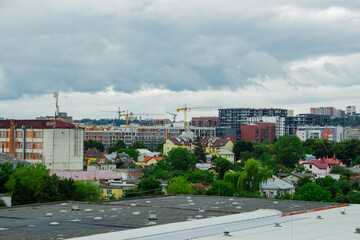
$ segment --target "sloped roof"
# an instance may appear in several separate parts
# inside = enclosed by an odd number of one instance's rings
[[[60,177],[69,179],[70,178],[74,180],[75,181],[91,181],[103,179],[107,180],[108,179],[121,179],[121,178],[110,170],[95,170],[91,171],[51,171],[51,174],[55,174]]]
[[[315,166],[319,169],[327,169],[328,166],[331,165],[329,166],[335,165],[342,168],[341,161],[337,159],[329,158],[323,158],[325,159],[316,160],[312,160],[301,163],[301,165],[307,164],[311,164]]]
[[[96,149],[94,148],[91,149],[89,149],[85,151],[84,157],[89,158],[97,158],[101,156],[103,154]]]
[[[143,162],[146,163],[152,159],[156,160],[154,161],[158,161],[164,158],[162,157],[156,157],[148,156],[144,158]]]
[[[137,149],[137,151],[141,154],[152,154],[152,152],[150,150],[146,149]]]
[[[117,153],[110,153],[112,154],[108,154],[102,155],[110,161],[114,162],[117,156]]]
[[[24,126],[27,128],[41,129],[62,128],[66,128],[70,129],[81,128],[78,126],[61,120],[55,119],[49,119],[43,120],[13,120],[14,122],[14,126],[17,128],[22,128],[20,127]],[[10,128],[11,124],[10,121],[13,121],[11,120],[0,120],[0,128]]]
[[[0,153],[0,164],[6,163],[15,164],[19,163],[22,164],[30,164],[29,162],[19,159],[11,155]]]
[[[299,178],[309,177],[314,178],[316,175],[312,173],[281,173],[283,174],[279,174],[279,177],[283,178],[288,176],[291,175],[295,176]]]
[[[217,154],[222,155],[234,155],[234,153],[225,149],[220,149],[216,151]]]
[[[267,180],[266,182],[262,183],[261,189],[264,190],[268,190],[266,189],[273,190],[285,190],[294,189],[295,187],[291,184],[274,176],[274,177]]]

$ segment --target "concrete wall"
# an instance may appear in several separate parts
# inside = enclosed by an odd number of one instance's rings
[[[44,163],[46,167],[52,170],[83,170],[83,129],[44,129]]]
[[[12,199],[11,195],[0,195],[0,199],[2,199],[5,203],[7,206],[7,207],[11,207],[11,197]]]

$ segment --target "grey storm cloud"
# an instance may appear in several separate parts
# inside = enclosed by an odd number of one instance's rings
[[[288,67],[290,62],[323,55],[347,55],[359,52],[360,22],[360,7],[358,1],[268,1],[264,0],[250,1],[227,0],[223,1],[168,1],[158,0],[148,1],[134,0],[120,1],[110,0],[105,2],[93,0],[83,1],[28,1],[4,0],[0,3],[0,99],[14,99],[26,94],[32,95],[48,93],[54,90],[66,91],[97,92],[112,86],[116,91],[133,92],[147,86],[169,89],[173,91],[243,87],[253,83],[253,78],[282,78],[301,83],[314,82],[315,79],[337,85],[340,79],[350,79],[358,73],[348,65],[323,64],[323,69],[328,75],[322,76],[307,67],[298,68],[294,74],[303,76],[300,80],[293,76]],[[347,80],[347,85],[356,84],[356,81]]]

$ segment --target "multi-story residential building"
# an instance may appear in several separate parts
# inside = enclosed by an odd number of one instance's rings
[[[219,127],[219,117],[215,117],[216,116],[212,117],[193,117],[191,121],[191,126],[198,127],[215,127],[213,128]]]
[[[223,138],[228,138],[235,142],[236,140],[236,129],[234,128],[216,128],[216,137]]]
[[[52,170],[83,170],[83,129],[73,124],[60,120],[52,120],[0,120],[0,151],[3,153],[9,154],[34,164],[39,163],[43,164],[48,168]]]
[[[296,132],[299,126],[325,126],[330,125],[331,120],[330,116],[326,115],[310,114],[300,114],[297,116],[287,116],[285,119],[285,133],[289,135],[296,135]]]
[[[296,134],[302,141],[304,141],[308,139],[326,139],[330,141],[340,142],[343,141],[344,137],[344,132],[343,127],[339,126],[300,126],[302,127],[298,127]]]
[[[269,123],[274,123],[275,125],[275,135],[276,137],[283,136],[285,133],[285,125],[286,117],[276,116],[257,116],[255,117],[248,117],[248,121],[247,124],[250,125],[256,123],[262,122]]]
[[[264,108],[260,109],[246,108],[229,108],[225,109],[219,109],[219,128],[236,128],[236,134],[237,140],[241,140],[241,125],[245,124],[249,124],[249,122],[255,121],[259,121],[259,117],[276,117],[276,116],[280,117],[278,121],[278,125],[277,129],[279,129],[277,135],[281,136],[284,133],[283,128],[281,125],[286,119],[280,119],[286,117],[288,113],[288,109],[282,109]]]
[[[342,109],[337,109],[333,107],[321,107],[317,108],[310,108],[310,114],[325,115],[327,115],[333,118],[338,117],[344,116],[345,115],[345,111],[341,110]]]
[[[201,138],[201,143],[204,149],[205,153],[209,154],[217,151],[221,149],[225,149],[231,152],[233,151],[233,148],[234,144],[230,139],[208,138],[203,138],[202,140]],[[192,138],[170,138],[165,141],[163,148],[163,151],[164,155],[167,155],[169,151],[170,151],[175,148],[181,147],[190,150],[194,150],[196,146],[196,139]]]
[[[260,123],[256,123],[248,125],[242,125],[241,130],[241,139],[247,141],[262,143],[266,140],[269,140],[271,144],[272,143],[276,136],[276,124],[274,123],[270,123],[258,122]]]
[[[352,116],[356,114],[356,107],[354,106],[347,106],[346,109],[346,115],[348,115]]]
[[[344,127],[344,140],[359,139],[360,141],[360,126],[356,126],[358,127]]]
[[[141,142],[147,145],[148,149],[154,151],[158,143],[163,143],[166,139],[179,137],[184,130],[184,127],[158,126],[147,126],[133,125],[128,127],[119,127],[115,126],[105,127],[99,127],[95,126],[85,127],[84,140],[88,140],[91,139],[100,142],[104,144],[105,148],[112,146],[120,139],[124,141],[127,146],[130,146],[136,142]],[[190,131],[194,133],[195,136],[206,137],[215,137],[215,128],[197,127],[190,127]]]

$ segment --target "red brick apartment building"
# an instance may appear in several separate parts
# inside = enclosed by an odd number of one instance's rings
[[[276,135],[276,123],[271,123],[259,122],[251,125],[242,125],[241,128],[241,139],[247,141],[262,143],[267,139],[272,143]]]
[[[219,127],[219,117],[193,117],[191,121],[191,126],[200,127]]]
[[[51,120],[0,120],[0,152],[6,154],[12,155],[16,157],[27,161],[34,164],[39,163],[43,164],[48,168],[54,170],[82,170],[83,154],[83,129],[73,124],[63,121],[55,119]]]

